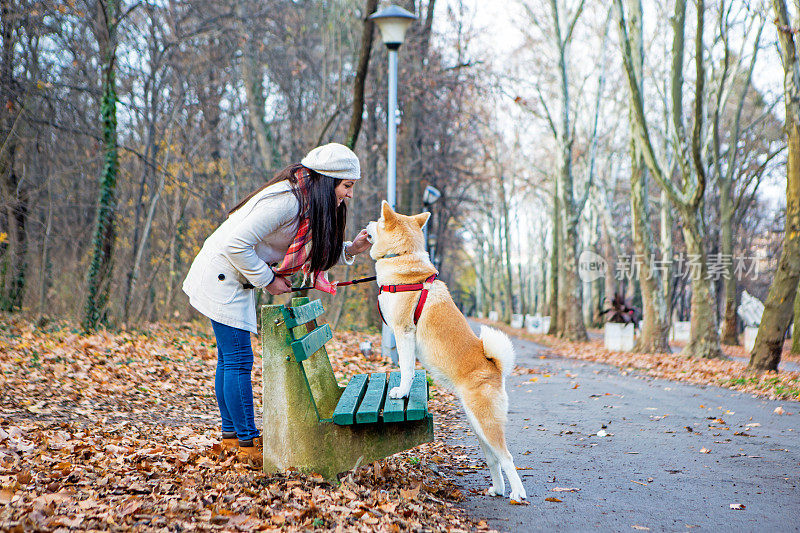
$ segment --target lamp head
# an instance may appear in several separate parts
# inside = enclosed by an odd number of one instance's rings
[[[403,43],[407,29],[417,17],[412,13],[398,6],[392,5],[367,17],[375,21],[381,32],[383,43],[390,49],[397,49]]]
[[[432,186],[428,185],[425,189],[423,193],[422,200],[425,205],[430,205],[436,202],[441,196],[441,192],[436,188]]]

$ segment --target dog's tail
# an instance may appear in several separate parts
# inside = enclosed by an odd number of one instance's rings
[[[498,367],[504,377],[510,374],[514,366],[515,355],[513,345],[507,335],[496,329],[483,325],[481,325],[480,338],[483,343],[485,358],[492,360]]]

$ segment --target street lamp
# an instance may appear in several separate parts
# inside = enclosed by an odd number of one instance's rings
[[[387,174],[387,201],[394,210],[396,206],[396,130],[400,119],[397,109],[397,52],[404,40],[407,29],[417,17],[412,13],[397,6],[392,5],[371,15],[369,19],[373,20],[379,27],[383,41],[388,50],[389,63],[388,82],[388,109],[387,116],[388,138]],[[387,354],[394,363],[398,362],[395,337],[391,329],[384,323],[382,327],[382,353],[385,357]]]
[[[380,30],[383,41],[388,50],[389,64],[388,75],[388,114],[387,118],[388,134],[387,182],[387,200],[392,208],[396,208],[396,130],[400,120],[397,108],[397,53],[404,40],[407,29],[417,17],[413,14],[402,8],[393,5],[371,15],[369,19],[374,20]]]

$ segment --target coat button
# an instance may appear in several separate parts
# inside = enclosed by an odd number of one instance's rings
[[[221,281],[224,281],[225,279],[225,275],[221,273],[218,275],[218,279]]]

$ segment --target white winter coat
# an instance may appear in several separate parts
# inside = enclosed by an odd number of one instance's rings
[[[282,181],[264,189],[226,219],[206,240],[201,250],[195,258],[183,283],[183,290],[189,297],[190,304],[201,313],[219,323],[256,333],[255,289],[244,289],[243,284],[247,282],[257,288],[263,288],[272,282],[275,275],[271,267],[276,267],[284,257],[297,232],[299,221],[299,203],[292,192],[288,181]]]

